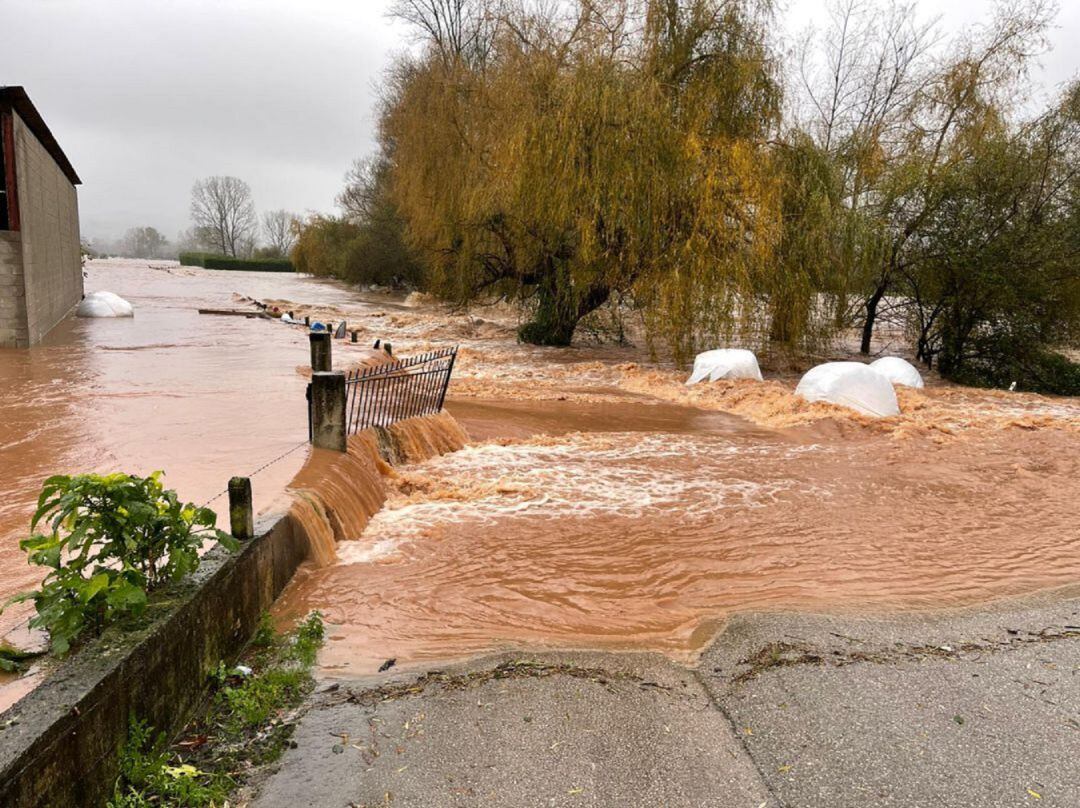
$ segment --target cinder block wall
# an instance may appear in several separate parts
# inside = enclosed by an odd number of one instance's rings
[[[19,347],[35,344],[79,303],[83,295],[77,190],[16,112],[13,119],[17,189],[21,223],[23,302],[26,340],[14,346],[4,340],[0,345]],[[6,307],[0,307],[0,339],[5,332]]]
[[[29,343],[27,326],[22,256],[23,251],[21,233],[12,231],[0,231],[0,347],[27,347]]]

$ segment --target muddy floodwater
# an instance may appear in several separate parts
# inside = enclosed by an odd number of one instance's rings
[[[389,658],[400,664],[523,646],[657,649],[679,660],[693,659],[725,616],[746,609],[876,610],[952,607],[1080,581],[1080,400],[957,388],[934,382],[924,391],[899,390],[903,415],[877,422],[828,405],[810,405],[791,395],[798,377],[766,372],[770,381],[684,385],[685,374],[649,362],[641,347],[541,349],[516,345],[513,314],[494,310],[464,315],[414,297],[376,307],[315,309],[321,317],[343,318],[407,354],[455,341],[463,346],[448,408],[473,439],[465,449],[397,470],[388,481],[390,498],[356,539],[337,543],[335,559],[304,568],[279,602],[278,615],[287,620],[319,608],[332,626],[321,660],[325,675],[367,674]]]
[[[200,503],[218,493],[232,474],[247,473],[305,439],[304,371],[309,351],[303,329],[265,320],[199,315],[198,307],[252,309],[244,296],[360,330],[358,344],[334,341],[335,367],[348,367],[375,338],[391,341],[398,356],[455,344],[461,348],[447,407],[471,440],[465,449],[360,479],[335,466],[305,468],[305,475],[324,474],[341,497],[356,489],[355,511],[373,511],[365,528],[312,556],[276,607],[282,623],[318,608],[331,626],[320,661],[324,675],[363,675],[392,657],[401,665],[518,646],[654,649],[683,660],[693,658],[725,616],[746,609],[875,610],[950,607],[1080,582],[1080,400],[957,388],[934,381],[924,391],[899,390],[902,416],[875,421],[791,395],[797,378],[765,363],[766,381],[683,386],[685,374],[651,361],[641,342],[545,350],[516,344],[512,309],[454,311],[421,297],[360,292],[309,278],[94,262],[88,270],[87,290],[109,289],[133,301],[136,319],[66,322],[40,349],[0,352],[0,442],[4,472],[0,508],[0,587],[10,593],[34,581],[17,548],[42,478],[50,473],[121,469],[143,473],[162,467],[182,496]],[[304,447],[254,478],[259,508],[283,503],[283,491],[309,455]],[[376,482],[386,488],[386,505],[369,492]]]
[[[166,484],[199,505],[221,493],[231,475],[248,473],[306,438],[305,380],[297,369],[308,364],[308,345],[304,331],[261,320],[198,314],[198,308],[233,308],[235,291],[264,295],[300,295],[315,301],[341,300],[341,289],[283,274],[208,271],[171,266],[153,270],[144,262],[94,261],[86,268],[85,291],[110,290],[133,302],[137,315],[130,319],[68,319],[53,330],[43,344],[28,350],[0,350],[0,598],[34,586],[40,574],[27,564],[17,542],[28,534],[29,522],[42,481],[51,474],[123,471],[144,474],[163,469]],[[304,447],[255,478],[256,505],[264,507],[277,500],[306,457]],[[0,633],[25,619],[26,609],[12,608],[0,616]],[[226,500],[221,496],[209,503],[224,517]]]

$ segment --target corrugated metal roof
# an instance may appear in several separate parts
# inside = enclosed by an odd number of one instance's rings
[[[82,183],[73,167],[22,86],[0,86],[0,108],[14,110],[42,144],[74,186]]]

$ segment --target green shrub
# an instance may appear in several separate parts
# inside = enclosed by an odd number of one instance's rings
[[[179,254],[179,260],[182,265],[200,267],[208,269],[253,271],[276,272],[294,272],[295,268],[290,260],[286,258],[258,258],[244,259],[206,253],[185,252]]]
[[[261,625],[252,640],[252,647],[260,653],[253,662],[263,670],[251,677],[241,679],[233,686],[221,686],[215,697],[215,712],[228,734],[238,734],[253,731],[272,717],[284,706],[295,704],[301,699],[310,680],[309,672],[324,638],[324,627],[320,613],[314,612],[286,637],[278,641],[276,637],[268,639]],[[225,683],[232,680],[226,676]]]
[[[200,739],[197,744],[181,743],[170,749],[163,734],[155,734],[145,722],[132,720],[120,760],[120,773],[108,808],[205,808],[228,805],[230,793],[249,778],[256,767],[278,759],[295,727],[295,721],[286,717],[314,687],[310,671],[324,634],[321,616],[315,611],[288,634],[277,636],[266,614],[242,657],[250,672],[221,663],[209,674],[213,693],[207,712],[186,728],[183,737]]]
[[[203,771],[191,765],[174,761],[163,733],[156,736],[144,721],[132,720],[129,726],[129,735],[120,759],[120,776],[114,790],[113,798],[108,802],[108,808],[142,808],[152,806],[183,806],[187,808],[200,808],[225,805],[235,781],[225,773]]]
[[[946,362],[941,363],[941,371],[944,376],[962,384],[984,387],[1009,388],[1014,382],[1017,390],[1055,395],[1080,396],[1080,365],[1061,354],[1041,348],[1037,341],[988,333],[973,339],[971,352],[958,367],[952,367]]]
[[[302,224],[292,255],[297,271],[317,276],[334,277],[353,284],[385,286],[404,289],[422,288],[424,283],[422,266],[418,258],[406,245],[399,227],[385,218],[370,220],[359,224],[339,217],[311,216]]]
[[[317,653],[323,642],[325,634],[325,629],[321,613],[315,610],[293,630],[291,642],[286,649],[286,658],[293,660],[306,667],[310,667],[314,664]]]
[[[196,569],[200,561],[199,551],[206,539],[214,538],[232,550],[238,546],[232,537],[215,529],[215,512],[180,502],[174,490],[165,490],[160,481],[161,471],[144,478],[127,474],[55,476],[45,480],[31,524],[31,531],[46,525],[48,532],[36,532],[19,543],[31,563],[48,569],[40,589],[15,596],[10,602],[33,601],[37,612],[29,624],[49,631],[54,653],[65,654],[73,640],[85,631],[99,632],[106,624],[122,617],[140,615],[146,607],[149,592],[169,582],[179,580]]]
[[[294,703],[301,698],[309,678],[306,670],[298,667],[272,668],[260,675],[245,679],[239,686],[222,688],[215,698],[215,711],[223,716],[222,725],[231,734],[239,734],[255,730],[267,721],[286,705]]]
[[[256,648],[269,648],[273,646],[276,640],[276,634],[273,619],[269,612],[262,612],[259,623],[255,633],[251,640],[251,645]]]
[[[204,253],[188,252],[182,252],[177,256],[181,265],[185,266],[200,267],[204,267],[205,258],[208,254]]]

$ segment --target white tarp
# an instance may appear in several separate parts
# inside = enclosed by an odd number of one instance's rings
[[[104,291],[98,291],[85,296],[79,305],[76,312],[77,316],[95,318],[134,317],[133,307],[125,300],[112,292]]]
[[[803,376],[795,390],[796,394],[810,401],[823,401],[850,408],[867,415],[878,417],[885,417],[899,414],[898,402],[891,382],[883,375],[864,364],[856,362],[831,362],[815,366]]]
[[[761,381],[762,377],[756,357],[753,352],[743,349],[719,349],[699,353],[695,359],[692,374],[685,384],[695,384],[707,378],[710,382],[722,379],[753,379]]]
[[[874,370],[882,374],[894,384],[915,388],[924,388],[924,382],[920,372],[911,364],[900,357],[882,357],[868,365]]]

